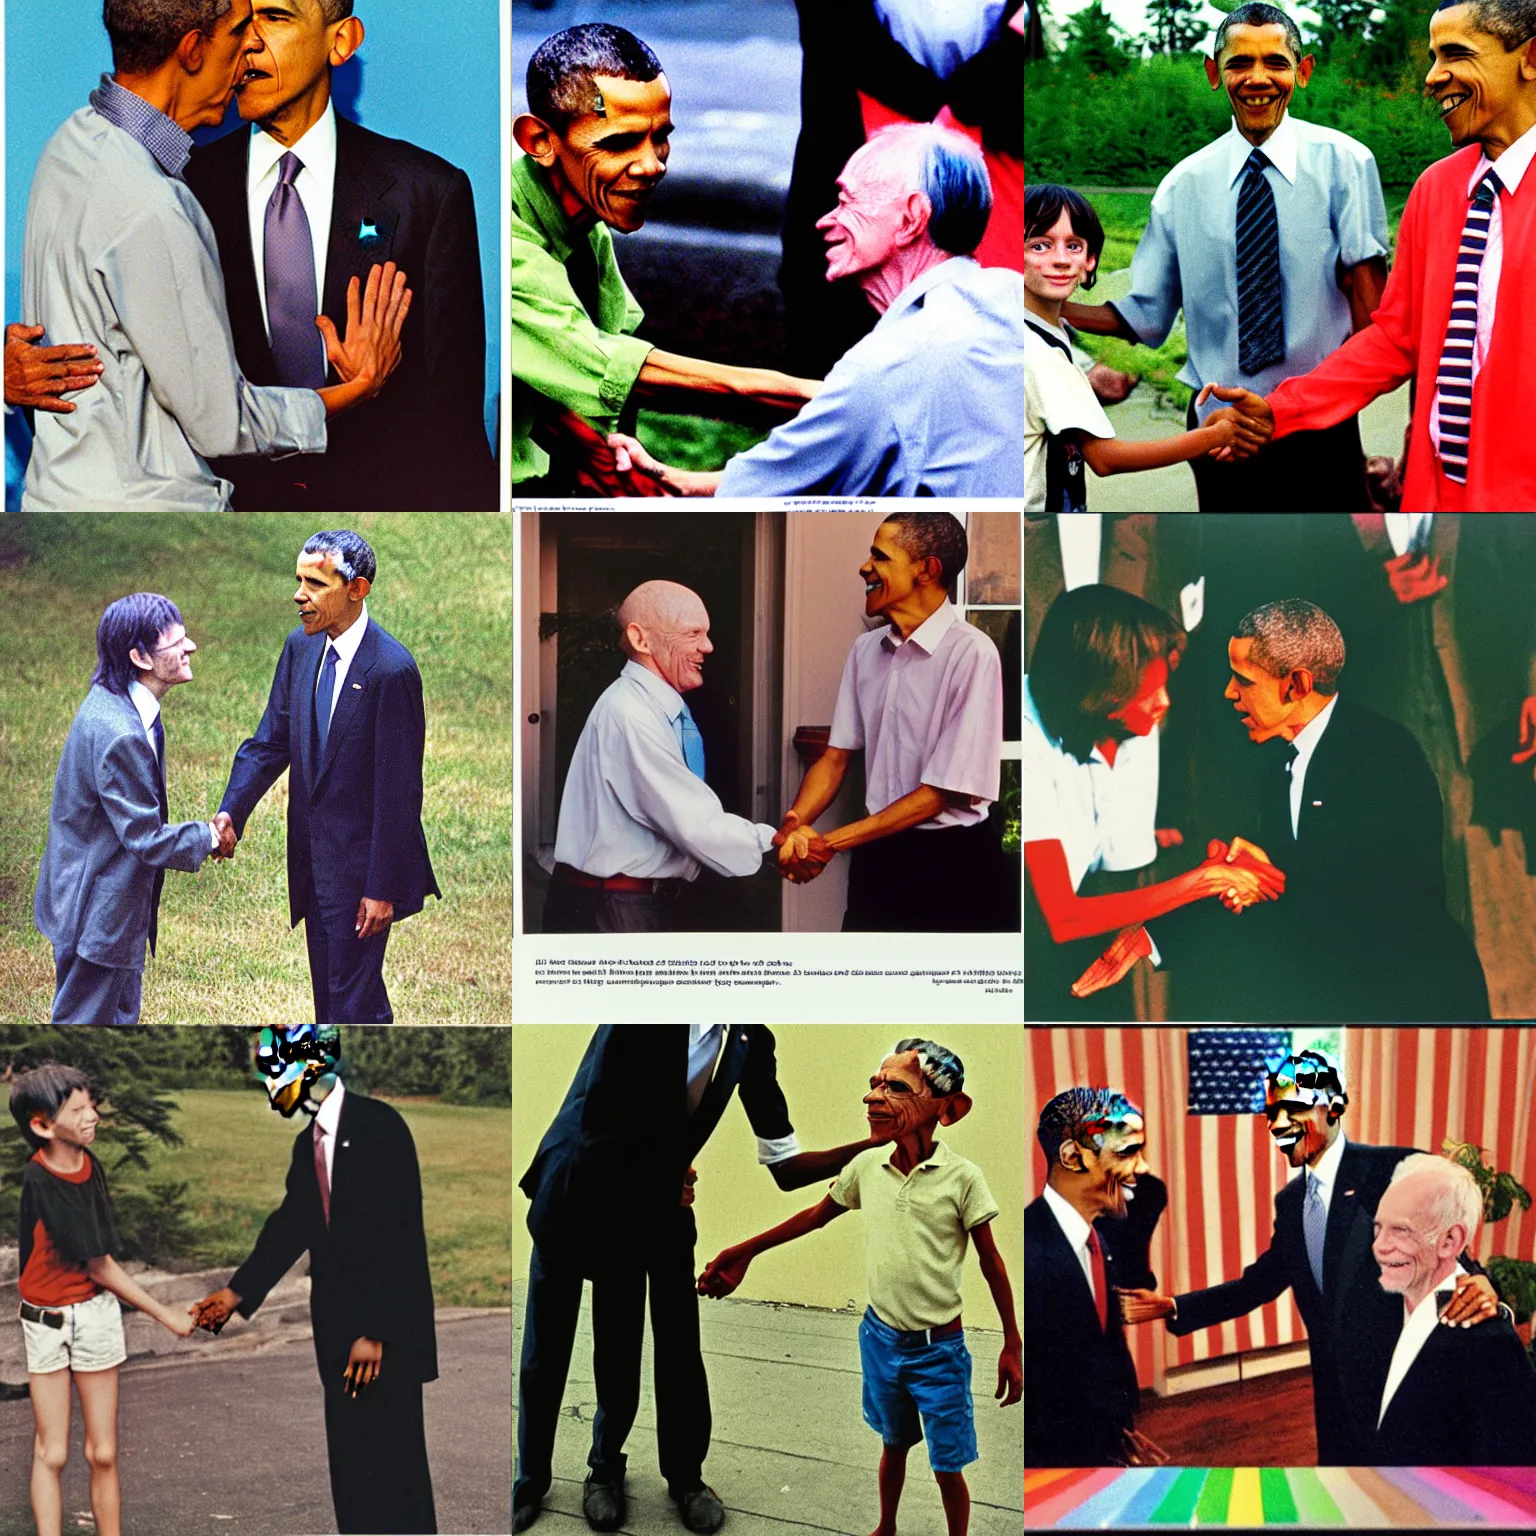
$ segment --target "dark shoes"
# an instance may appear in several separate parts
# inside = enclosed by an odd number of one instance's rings
[[[512,1513],[512,1530],[514,1536],[529,1529],[538,1518],[541,1512],[541,1503],[536,1502],[514,1505]]]
[[[720,1530],[725,1520],[725,1509],[713,1489],[701,1484],[698,1488],[682,1495],[672,1494],[683,1524],[689,1532],[712,1533]]]
[[[584,1484],[582,1512],[592,1530],[607,1532],[618,1529],[624,1522],[627,1510],[622,1484],[616,1485],[611,1482],[589,1479]]]

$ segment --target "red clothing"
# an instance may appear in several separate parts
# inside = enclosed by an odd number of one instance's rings
[[[20,1297],[34,1306],[55,1309],[91,1300],[101,1289],[90,1277],[86,1264],[70,1262],[60,1254],[40,1216],[34,1221],[30,1243],[23,1239],[23,1247],[28,1249],[18,1283]],[[88,1155],[76,1174],[63,1174],[49,1167],[39,1151],[31,1160],[48,1176],[70,1185],[87,1185],[93,1177],[92,1160]]]
[[[1286,379],[1267,399],[1275,415],[1275,436],[1334,425],[1413,376],[1417,381],[1402,509],[1406,511],[1536,511],[1536,452],[1531,447],[1524,392],[1536,357],[1536,305],[1530,302],[1532,273],[1523,264],[1528,255],[1536,265],[1536,175],[1523,177],[1517,197],[1500,190],[1503,256],[1493,339],[1473,387],[1468,483],[1463,487],[1445,476],[1430,439],[1429,427],[1441,354],[1452,304],[1456,257],[1470,201],[1466,187],[1482,148],[1473,144],[1426,168],[1413,187],[1400,226],[1396,259],[1373,322],[1306,375]]]

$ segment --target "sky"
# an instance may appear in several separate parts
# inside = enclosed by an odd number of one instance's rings
[[[1144,0],[1105,0],[1105,7],[1112,19],[1126,32],[1133,35],[1143,32],[1147,27],[1147,11]],[[1059,27],[1071,15],[1087,7],[1091,0],[1045,0],[1048,14]],[[1198,14],[1209,22],[1212,33],[1221,19],[1223,13],[1207,3]],[[1285,7],[1302,20],[1304,33],[1314,18],[1313,13],[1304,7],[1291,4]]]

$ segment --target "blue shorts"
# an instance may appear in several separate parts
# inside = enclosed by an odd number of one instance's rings
[[[905,1343],[901,1334],[883,1321],[867,1308],[859,1332],[863,1385],[863,1417],[887,1445],[906,1448],[926,1438],[930,1465],[935,1472],[958,1472],[978,1458],[971,1391],[972,1362],[961,1331],[926,1345]]]

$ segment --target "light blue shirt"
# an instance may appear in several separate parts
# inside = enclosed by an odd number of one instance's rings
[[[1024,469],[1019,417],[1024,380],[1024,314],[1022,274],[1006,269],[984,269],[970,257],[950,257],[907,286],[869,334],[851,348],[832,369],[817,397],[761,444],[729,461],[717,496],[770,498],[805,495],[1024,497]]]
[[[1236,208],[1244,170],[1253,147],[1235,128],[1180,162],[1164,177],[1153,199],[1150,218],[1133,258],[1131,293],[1113,304],[1147,346],[1164,343],[1182,305],[1185,314],[1189,358],[1177,377],[1196,391],[1209,381],[1268,394],[1286,378],[1309,372],[1340,346],[1353,330],[1348,298],[1336,284],[1336,263],[1348,268],[1388,252],[1388,228],[1380,178],[1373,156],[1363,144],[1336,130],[1301,121],[1288,114],[1260,150],[1273,162],[1263,171],[1274,197],[1279,229],[1286,357],[1251,376],[1239,367],[1236,261]],[[1213,396],[1199,412],[1201,419],[1223,404]]]

